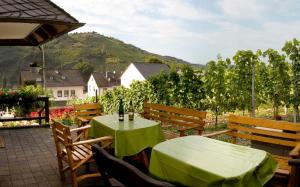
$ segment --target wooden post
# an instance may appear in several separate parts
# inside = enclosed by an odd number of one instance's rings
[[[49,123],[49,97],[46,97],[45,100],[45,114],[46,120],[45,120],[48,125]]]
[[[96,92],[98,92],[96,88],[95,93],[95,103],[98,103],[98,93]]]

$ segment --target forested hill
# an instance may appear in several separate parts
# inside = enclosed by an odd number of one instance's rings
[[[124,71],[124,70],[130,62],[146,62],[150,59],[156,58],[168,64],[176,63],[184,64],[188,64],[188,62],[172,57],[166,56],[162,56],[148,52],[134,46],[113,38],[104,36],[94,32],[90,33],[75,33],[66,35],[45,44],[45,54],[46,64],[48,68],[73,68],[80,69],[84,72],[95,71],[111,71],[115,70],[119,72]],[[39,47],[9,47],[5,46],[0,48],[0,86],[4,77],[8,80],[8,83],[17,84],[20,69],[28,69],[30,63],[34,62],[41,63],[41,53]]]

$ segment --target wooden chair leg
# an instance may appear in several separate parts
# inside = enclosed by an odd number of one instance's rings
[[[76,170],[71,170],[71,177],[72,183],[72,187],[78,187],[77,177],[76,174]]]
[[[286,186],[291,187],[297,187],[297,185],[298,185],[296,181],[297,181],[297,168],[295,167],[291,167],[291,170],[288,182],[288,185]]]
[[[90,172],[90,163],[86,163],[85,165],[86,173]]]
[[[58,157],[57,159],[59,168],[60,178],[63,182],[65,179],[65,175],[63,169],[63,164],[61,158]]]
[[[142,155],[143,163],[148,170],[149,164],[149,160],[147,155],[144,149],[141,153]]]

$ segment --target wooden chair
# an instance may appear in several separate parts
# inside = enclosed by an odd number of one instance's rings
[[[99,103],[89,103],[87,104],[82,104],[74,105],[74,109],[77,123],[78,127],[84,126],[84,125],[88,124],[91,119],[96,116],[100,116],[101,114],[101,107]]]
[[[142,172],[132,165],[122,160],[116,158],[112,156],[106,151],[98,145],[92,145],[93,155],[99,170],[101,172],[103,180],[104,180],[105,186],[114,186],[114,183],[119,186],[132,186],[155,187],[173,187],[174,185],[167,182],[161,181],[156,180],[148,176]]]
[[[291,168],[295,170],[292,172],[290,172],[294,175],[292,177],[296,180],[291,181],[294,182],[290,185],[296,187],[300,187],[300,159],[290,159],[288,162],[289,165],[294,167]]]
[[[76,170],[84,164],[94,161],[92,155],[91,145],[89,144],[101,143],[101,147],[108,147],[112,142],[112,137],[108,136],[95,139],[86,140],[82,141],[78,141],[85,133],[83,132],[89,129],[89,125],[80,128],[72,129],[66,126],[55,120],[53,120],[52,129],[54,139],[57,152],[57,157],[59,169],[61,180],[65,180],[65,172],[69,170],[71,171],[72,185],[73,187],[77,187],[79,182],[85,179],[91,177],[100,177],[100,172],[94,173],[84,174],[77,177]],[[72,137],[71,132],[75,132],[80,136]]]

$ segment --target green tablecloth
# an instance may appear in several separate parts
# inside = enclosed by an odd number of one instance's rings
[[[172,182],[178,183],[189,186],[214,187],[247,187],[245,186],[256,187],[263,186],[273,175],[276,169],[277,164],[270,154],[264,151],[243,146],[228,143],[200,136],[187,136],[169,140],[156,145],[152,150],[150,165],[150,172],[153,176]]]
[[[118,115],[106,115],[104,116],[99,116],[92,119],[90,123],[91,127],[89,131],[89,137],[99,137],[103,136],[112,135],[114,139],[113,145],[115,149],[115,155],[118,157],[129,156],[134,155],[138,153],[147,147],[151,147],[165,140],[161,128],[160,123],[135,116],[133,121],[128,121],[128,115],[125,115],[125,118],[123,122],[118,121]]]

